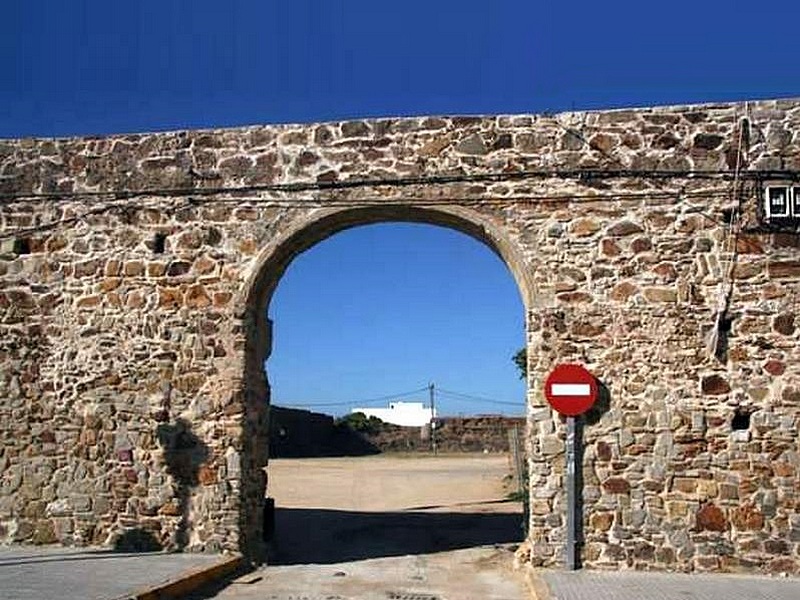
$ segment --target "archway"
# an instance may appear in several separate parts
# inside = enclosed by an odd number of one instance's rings
[[[241,380],[239,401],[244,403],[240,444],[241,464],[241,484],[239,506],[240,549],[257,560],[263,556],[264,546],[262,541],[263,519],[262,507],[266,482],[264,474],[267,458],[267,410],[270,398],[269,384],[263,365],[271,353],[272,335],[267,310],[273,294],[284,272],[295,257],[335,233],[358,226],[387,222],[412,222],[446,227],[468,235],[484,244],[497,254],[510,270],[517,284],[528,321],[531,289],[529,282],[530,270],[510,235],[476,210],[453,206],[433,208],[403,205],[324,209],[295,218],[286,233],[263,248],[237,303],[241,310],[240,318],[241,334],[244,344],[244,367]]]

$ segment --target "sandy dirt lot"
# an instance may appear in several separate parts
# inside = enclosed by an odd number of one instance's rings
[[[508,457],[493,455],[423,456],[380,455],[354,458],[293,459],[274,460],[270,462],[268,494],[276,500],[276,527],[271,565],[258,570],[256,583],[235,583],[204,597],[237,600],[263,599],[346,600],[354,599],[409,600],[518,600],[527,596],[521,580],[511,569],[512,552],[522,537],[521,504],[507,501],[504,479],[509,472]]]
[[[290,507],[344,509],[371,512],[380,511],[411,510],[436,506],[443,510],[470,505],[477,510],[487,502],[505,498],[507,492],[503,480],[510,472],[510,464],[507,455],[380,455],[375,456],[313,459],[276,459],[269,462],[268,495],[275,498],[277,506]],[[518,512],[520,507],[512,504],[492,508],[490,512]]]

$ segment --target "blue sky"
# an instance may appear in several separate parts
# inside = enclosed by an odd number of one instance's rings
[[[78,135],[402,115],[517,113],[800,96],[800,37],[795,33],[796,2],[781,0],[746,7],[719,0],[572,2],[408,0],[401,2],[354,0],[281,1],[139,0],[133,2],[5,0],[0,31],[0,137]],[[283,279],[272,306],[278,343],[269,367],[276,397],[310,402],[372,397],[423,387],[430,379],[454,391],[504,400],[521,399],[523,389],[508,357],[523,338],[518,294],[504,266],[476,242],[442,229],[385,226],[342,233],[301,256]],[[457,402],[444,411],[493,411],[507,406]],[[453,324],[454,306],[463,312],[469,300],[469,316]],[[331,303],[307,304],[324,292]]]
[[[312,407],[339,415],[362,400],[418,390],[432,382],[443,391],[435,396],[441,414],[501,412],[515,414],[523,412],[524,383],[520,381],[511,357],[524,343],[524,311],[517,285],[503,262],[488,247],[464,234],[444,228],[415,224],[378,224],[351,229],[323,241],[295,259],[276,289],[269,312],[273,320],[274,352],[267,365],[276,403]],[[397,399],[428,402],[428,391],[419,391]],[[495,403],[462,398],[453,393],[490,398]],[[368,404],[385,407],[386,401]]]
[[[373,115],[526,112],[800,95],[800,38],[793,27],[798,10],[793,0],[776,0],[742,8],[723,0],[673,0],[667,4],[624,0],[605,2],[559,2],[447,0],[290,0],[137,0],[129,3],[104,0],[4,0],[0,28],[0,136],[84,134],[278,122],[303,122]]]

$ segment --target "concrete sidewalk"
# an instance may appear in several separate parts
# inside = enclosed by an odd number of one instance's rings
[[[530,572],[529,579],[537,600],[764,600],[800,600],[800,579],[722,574],[686,574],[625,571],[610,572],[585,570],[573,572],[550,570],[535,570]]]
[[[133,597],[150,589],[159,587],[170,581],[199,576],[227,559],[218,555],[182,554],[169,554],[158,552],[129,554],[116,552],[108,549],[99,549],[29,546],[0,547],[0,600],[110,600]]]

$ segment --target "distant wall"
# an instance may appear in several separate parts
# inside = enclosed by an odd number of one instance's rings
[[[509,451],[509,429],[517,428],[522,439],[525,429],[525,419],[496,416],[480,416],[476,417],[445,417],[438,419],[435,434],[437,451],[446,452],[483,452],[500,453]],[[383,452],[429,452],[433,449],[430,427],[400,427],[386,426],[373,433],[366,436],[369,441]]]
[[[431,452],[432,446],[429,427],[406,427],[382,423],[373,430],[360,432],[352,430],[345,424],[337,425],[333,417],[328,415],[309,411],[272,406],[270,410],[270,457],[277,458],[321,457],[330,456],[355,456],[385,452]],[[437,449],[442,452],[509,452],[509,429],[517,428],[522,439],[525,428],[525,419],[496,416],[446,417],[439,420],[436,431]]]
[[[420,427],[430,422],[431,418],[436,416],[436,411],[424,405],[424,403],[398,401],[391,403],[388,408],[353,408],[352,413],[359,412],[367,416],[373,416],[385,422],[408,427]]]
[[[274,458],[293,458],[339,456],[359,456],[379,453],[381,451],[370,440],[344,426],[337,426],[333,418],[329,415],[302,410],[281,407],[273,405],[270,409],[269,442],[269,457]]]

